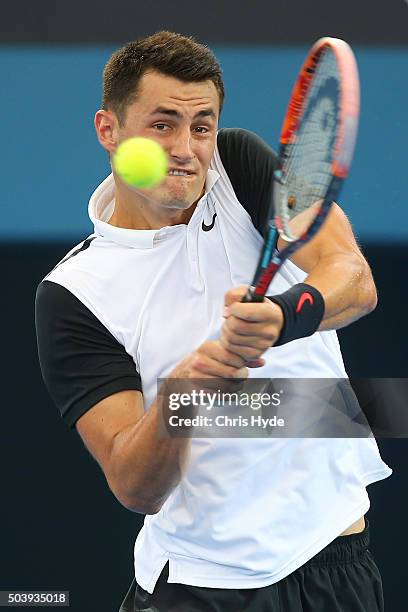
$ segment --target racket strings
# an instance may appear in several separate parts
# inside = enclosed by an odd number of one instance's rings
[[[284,169],[286,180],[287,198],[285,216],[290,219],[323,198],[327,192],[332,176],[331,168],[337,131],[339,111],[339,87],[340,79],[335,55],[331,49],[326,49],[317,65],[313,81],[306,96],[303,112],[295,139],[289,150],[287,162]],[[285,202],[280,203],[285,207]]]

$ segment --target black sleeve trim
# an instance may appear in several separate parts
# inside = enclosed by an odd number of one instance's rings
[[[273,185],[273,173],[278,164],[278,159],[276,154],[267,143],[254,133],[240,128],[229,128],[219,130],[217,137],[217,143],[222,163],[231,181],[238,200],[250,215],[254,225],[264,237],[267,223],[269,219]]]
[[[36,298],[36,325],[38,349],[41,369],[45,384],[63,419],[72,429],[79,417],[104,398],[123,390],[142,390],[141,378],[137,371],[133,360],[124,348],[85,305],[61,285],[45,280],[38,286]]]
[[[97,236],[89,236],[82,244],[82,245],[77,248],[71,253],[63,258],[61,261],[56,264],[52,270],[48,273],[46,278],[48,278],[56,268],[67,261],[85,250],[87,250],[92,242],[96,237]]]

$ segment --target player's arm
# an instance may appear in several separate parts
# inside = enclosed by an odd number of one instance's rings
[[[358,246],[346,215],[339,206],[334,204],[321,229],[311,241],[294,254],[291,260],[308,275],[304,282],[318,289],[324,300],[324,315],[319,327],[320,331],[340,328],[348,325],[354,321],[374,310],[377,303],[377,293],[370,268]],[[286,245],[281,238],[277,246],[282,248]]]
[[[313,297],[321,299],[322,316],[320,324],[311,328],[322,331],[344,327],[373,310],[377,302],[377,295],[371,271],[355,240],[351,227],[345,215],[339,206],[334,205],[325,223],[315,237],[292,257],[292,262],[309,274],[302,285],[296,286],[283,295],[273,297],[278,303],[273,302],[266,298],[262,304],[240,303],[246,292],[246,287],[241,287],[230,290],[225,296],[226,312],[226,319],[221,332],[221,343],[227,349],[247,359],[256,359],[268,348],[281,341],[283,330],[290,335],[284,313],[295,311],[295,307],[299,302],[298,286],[302,292],[317,290]],[[281,238],[277,247],[284,248],[284,242]],[[291,224],[295,232],[296,218]],[[297,320],[297,329],[303,329]],[[281,304],[284,299],[288,306]]]
[[[89,451],[101,467],[111,490],[124,507],[146,514],[156,513],[179,481],[186,461],[190,440],[185,437],[159,437],[165,394],[145,412],[142,399],[141,381],[132,358],[95,316],[74,296],[62,286],[47,281],[40,284],[36,301],[36,324],[40,363],[45,383],[65,422],[76,428]],[[206,342],[177,366],[169,376],[182,379],[215,377],[222,378],[246,377],[247,372],[243,359],[227,351],[217,342]]]
[[[131,390],[125,390],[104,399],[88,410],[76,423],[76,428],[86,447],[100,466],[111,490],[120,503],[130,510],[145,514],[154,514],[159,510],[163,502],[179,481],[184,454],[187,450],[188,438],[158,439],[159,423],[159,410],[155,402],[145,414],[141,392]]]
[[[133,391],[124,391],[103,400],[88,411],[77,421],[76,427],[85,445],[102,468],[110,488],[120,502],[129,509],[144,514],[153,514],[158,512],[167,498],[180,481],[187,466],[191,440],[188,436],[180,437],[166,437],[159,435],[167,418],[168,408],[166,393],[161,394],[145,413],[141,393]],[[218,378],[241,378],[247,376],[244,360],[222,348],[218,342],[206,342],[184,359],[169,375],[172,380],[179,379],[183,381],[183,390],[187,391],[185,382],[189,379]],[[194,412],[187,409],[187,416],[194,416]]]
[[[334,206],[321,229],[311,242],[298,251],[291,259],[297,266],[309,274],[304,283],[316,289],[316,321],[316,326],[311,320],[304,330],[300,324],[293,334],[295,338],[310,334],[317,330],[336,329],[347,325],[374,309],[376,305],[376,292],[370,269],[357,245],[347,218],[339,206]],[[272,175],[277,162],[276,153],[258,136],[245,130],[221,130],[218,139],[220,155],[238,198],[249,214],[256,229],[265,237],[265,229],[269,216],[269,208],[272,195]],[[288,324],[282,309],[278,304],[267,299],[261,304],[242,304],[241,300],[246,291],[246,286],[230,290],[225,296],[226,318],[221,335],[221,341],[224,347],[250,359],[258,357],[267,348],[274,345],[282,335],[282,330],[287,331]],[[288,297],[292,299],[292,312],[296,311],[296,301],[304,288],[298,285]],[[296,224],[296,218],[290,224]],[[280,248],[284,246],[280,240]]]

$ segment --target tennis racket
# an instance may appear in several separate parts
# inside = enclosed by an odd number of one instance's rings
[[[269,285],[282,264],[298,249],[312,239],[323,223],[348,174],[353,155],[357,132],[359,113],[359,80],[356,62],[352,51],[348,44],[340,39],[325,37],[318,40],[311,49],[301,69],[291,95],[281,132],[277,168],[273,174],[274,183],[270,214],[266,237],[255,274],[244,301],[258,302],[263,300]],[[277,242],[280,235],[288,244],[281,252],[277,252]]]

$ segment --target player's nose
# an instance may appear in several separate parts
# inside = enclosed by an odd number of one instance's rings
[[[187,161],[191,160],[194,156],[192,149],[191,133],[189,129],[185,129],[177,132],[169,148],[168,152],[171,157],[176,158],[182,161]]]

